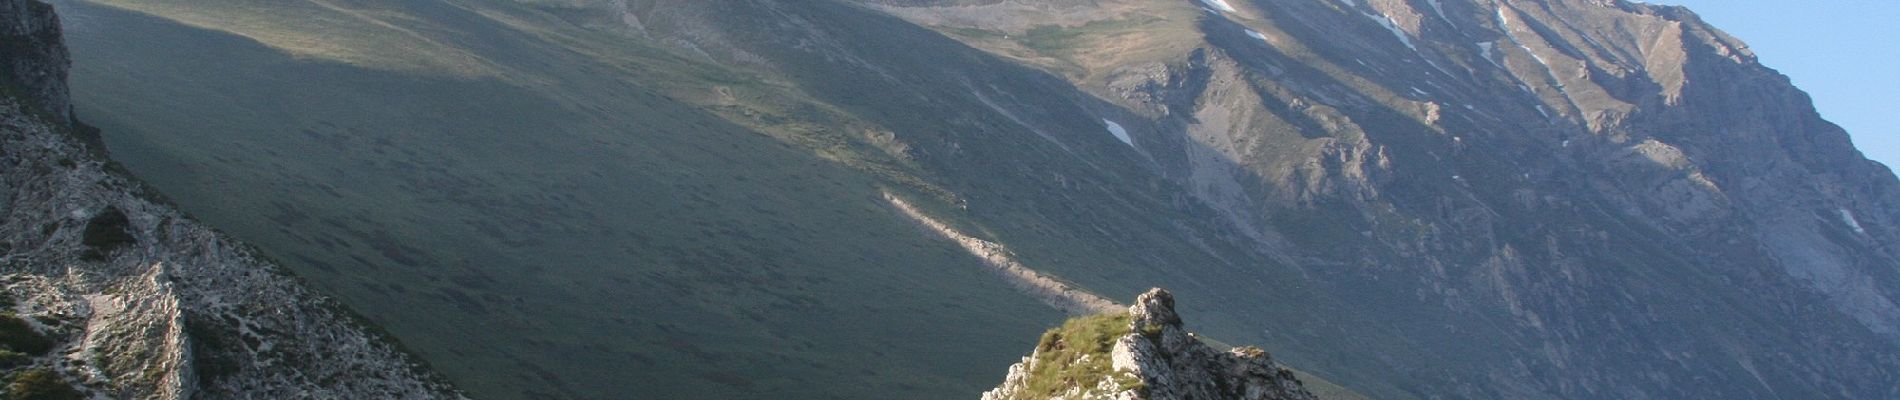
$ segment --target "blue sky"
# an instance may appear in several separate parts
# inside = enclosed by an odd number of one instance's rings
[[[1870,158],[1894,168],[1900,165],[1900,108],[1895,96],[1900,94],[1900,0],[1833,0],[1811,1],[1757,0],[1651,0],[1650,3],[1683,5],[1688,7],[1713,25],[1748,43],[1764,64],[1789,76],[1797,86],[1809,93],[1823,117],[1847,129],[1858,148]]]

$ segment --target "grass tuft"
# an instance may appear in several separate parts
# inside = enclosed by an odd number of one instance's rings
[[[1111,352],[1115,342],[1128,332],[1131,315],[1124,313],[1116,313],[1074,318],[1059,327],[1046,332],[1039,343],[1034,366],[1029,373],[1022,396],[1026,400],[1050,399],[1073,388],[1094,388],[1106,380],[1114,382],[1116,391],[1141,388],[1140,380],[1131,374],[1113,370]]]

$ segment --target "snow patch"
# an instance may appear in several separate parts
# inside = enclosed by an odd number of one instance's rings
[[[1559,75],[1547,60],[1534,51],[1516,36],[1511,27],[1512,22],[1504,7],[1500,5],[1497,9],[1497,17],[1500,29],[1504,31],[1506,38],[1525,52],[1543,67],[1545,73],[1559,94],[1573,107],[1581,109],[1575,99],[1568,91]],[[1520,77],[1519,82],[1525,82]]]
[[[1113,121],[1106,119],[1102,119],[1106,126],[1107,131],[1115,137],[1126,144],[1134,146],[1132,139],[1125,128],[1121,125]]]
[[[1236,9],[1224,0],[1199,0],[1204,4],[1215,9],[1227,12],[1237,12],[1237,9]]]
[[[1377,16],[1370,14],[1361,14],[1373,20],[1392,33],[1396,37],[1406,46],[1414,51],[1418,50],[1416,46],[1412,41],[1408,34],[1403,31],[1390,17],[1381,15]]]
[[[1244,32],[1249,36],[1259,40],[1266,41],[1267,37],[1263,34],[1253,30],[1249,29]]]
[[[1448,18],[1443,9],[1440,0],[1428,0],[1428,3],[1438,17],[1449,25],[1457,25]]]
[[[1517,38],[1510,28],[1511,24],[1511,20],[1503,7],[1500,6],[1497,10],[1497,17],[1499,22],[1500,28],[1504,30],[1507,38],[1514,44],[1521,48],[1528,54],[1545,67],[1548,72],[1551,68],[1546,60],[1519,40]]]
[[[1841,219],[1845,223],[1853,230],[1857,233],[1864,234],[1866,233],[1864,228],[1859,223],[1852,212],[1843,208],[1839,208],[1838,211]]]

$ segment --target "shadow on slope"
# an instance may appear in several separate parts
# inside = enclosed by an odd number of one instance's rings
[[[63,2],[77,64],[74,81],[82,115],[97,115],[118,158],[193,213],[286,261],[299,274],[392,332],[471,394],[483,398],[612,398],[634,393],[658,398],[953,398],[979,393],[1055,313],[995,281],[948,244],[932,241],[878,205],[875,181],[647,90],[605,77],[587,78],[585,59],[528,59],[523,62],[562,65],[561,86],[588,88],[556,100],[533,88],[498,82],[377,71],[287,55],[243,38],[183,26],[168,20],[80,2]],[[507,36],[507,29],[470,17],[457,28]],[[532,38],[509,37],[516,46],[534,46]]]

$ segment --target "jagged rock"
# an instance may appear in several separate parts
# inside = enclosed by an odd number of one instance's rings
[[[1140,296],[1125,316],[1112,316],[1104,321],[1083,323],[1123,322],[1112,334],[1112,345],[1106,354],[1086,352],[1065,365],[1044,365],[1064,360],[1048,353],[1078,351],[1077,341],[1093,338],[1076,332],[1087,332],[1086,325],[1077,328],[1075,320],[1045,336],[1044,343],[1021,363],[1011,366],[1003,384],[983,395],[983,400],[1004,400],[1050,398],[1069,399],[1168,400],[1220,399],[1273,400],[1303,400],[1315,398],[1290,371],[1276,364],[1267,352],[1255,347],[1240,347],[1225,351],[1215,350],[1187,331],[1175,310],[1173,296],[1163,289],[1152,289]],[[1109,357],[1109,369],[1102,371],[1077,371],[1088,368],[1098,357]],[[1050,374],[1080,378],[1071,383],[1050,386],[1046,383]]]
[[[0,0],[0,56],[0,91],[16,92],[28,99],[35,109],[53,116],[63,122],[70,117],[70,97],[66,80],[71,59],[63,43],[61,25],[51,5],[33,0]]]
[[[48,350],[9,367],[44,390],[71,392],[57,386],[69,384],[93,397],[135,399],[242,398],[460,398],[449,385],[328,299],[305,288],[274,263],[154,199],[138,181],[112,171],[72,133],[64,83],[66,56],[50,6],[34,1],[0,0],[0,54],[8,87],[21,89],[0,96],[0,195],[6,195],[0,227],[0,291],[14,315],[47,343]]]

